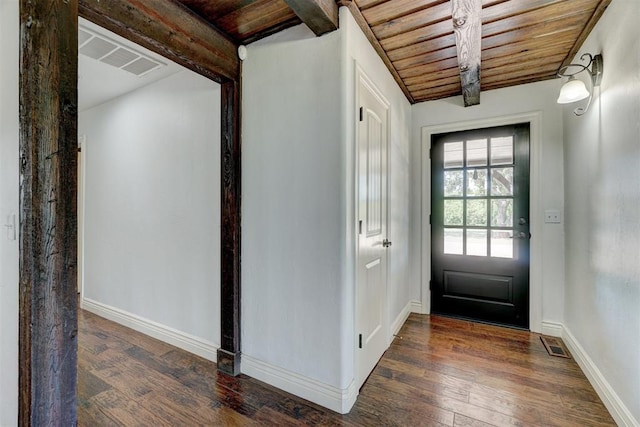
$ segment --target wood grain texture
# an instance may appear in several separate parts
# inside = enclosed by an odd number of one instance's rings
[[[78,417],[80,426],[109,425],[201,425],[284,426],[312,425],[339,426],[458,426],[473,427],[496,426],[615,426],[614,422],[574,360],[549,357],[537,334],[435,316],[411,315],[361,390],[356,403],[348,415],[340,415],[244,375],[233,377],[216,370],[213,363],[86,312],[80,313],[79,361],[80,375]]]
[[[239,43],[247,44],[273,33],[275,29],[283,29],[301,22],[294,12],[283,0],[258,0],[221,17],[211,23],[227,34]]]
[[[612,0],[601,0],[597,5],[593,13],[589,19],[584,26],[580,34],[577,38],[573,46],[562,63],[560,65],[558,68],[559,69],[569,64],[573,59],[593,28],[594,28],[596,24],[609,5]]]
[[[335,0],[284,0],[287,4],[306,25],[313,31],[316,36],[320,36],[326,33],[337,30],[338,26],[338,7]]]
[[[452,9],[450,0],[338,0],[336,4],[350,8],[360,27],[411,103],[458,95],[455,85],[449,86],[451,93],[442,93],[443,85],[429,87],[430,83],[440,79],[421,71],[434,69],[437,64],[448,64],[456,40],[451,22]],[[611,0],[480,0],[482,4],[481,46],[484,50],[494,49],[491,55],[508,50],[502,45],[527,46],[532,57],[556,58],[562,54],[566,58],[556,62],[556,69],[571,59],[602,14]],[[302,22],[289,6],[298,9],[300,16],[318,17],[323,25],[334,20],[325,18],[333,15],[334,0],[222,0],[215,2],[203,0],[177,0],[239,43],[247,44]],[[545,72],[533,70],[522,80],[507,78],[502,82],[493,82],[492,86],[506,87],[532,81],[537,75],[542,81],[548,78],[547,63],[543,63]],[[488,67],[482,65],[460,77],[472,81],[477,81],[478,73]],[[541,43],[541,38],[551,39],[556,51],[552,55],[540,49],[548,50],[549,44]],[[494,62],[488,66],[494,68],[501,66]],[[480,88],[489,87],[480,82]],[[407,75],[411,81],[404,81]],[[484,52],[480,61],[485,60]]]
[[[240,62],[237,56],[237,45],[225,35],[179,4],[172,1],[162,0],[80,0],[79,9],[81,16],[115,33],[221,84],[225,79],[239,80]]]
[[[452,0],[452,19],[456,43],[457,53],[464,106],[467,107],[480,104],[480,69],[482,6],[481,0]]]
[[[221,128],[221,157],[222,161],[221,174],[221,331],[221,348],[218,352],[219,368],[230,375],[238,375],[240,370],[240,260],[241,224],[240,220],[241,206],[241,156],[240,133],[240,83],[229,81],[223,84],[221,90],[222,115]]]
[[[20,158],[19,327],[19,419],[19,425],[76,425],[77,334],[77,291],[76,270],[77,248],[77,127],[77,1],[37,0],[20,0],[20,64],[19,87]]]

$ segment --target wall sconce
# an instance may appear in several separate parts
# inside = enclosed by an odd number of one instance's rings
[[[580,116],[586,113],[590,105],[593,95],[594,88],[600,85],[602,77],[603,67],[602,55],[598,54],[593,56],[587,52],[580,57],[581,61],[589,60],[588,65],[576,64],[570,64],[560,68],[556,74],[560,77],[568,77],[568,80],[561,88],[557,103],[562,104],[572,103],[589,97],[586,107],[579,107],[574,110],[575,115]],[[583,81],[576,79],[574,76],[586,70],[590,74],[591,80],[591,91],[587,89]],[[580,68],[574,72],[567,72],[572,66]]]

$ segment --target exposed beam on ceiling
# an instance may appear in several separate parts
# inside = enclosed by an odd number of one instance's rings
[[[481,0],[452,0],[452,17],[453,25],[456,41],[457,55],[460,73],[460,77],[465,107],[480,104],[480,77],[482,2]]]
[[[334,31],[338,28],[338,6],[334,0],[284,0],[287,4],[304,23],[318,36],[322,35],[329,32]]]
[[[79,11],[81,16],[113,32],[219,83],[226,79],[238,81],[240,73],[240,62],[237,55],[237,46],[225,35],[178,3],[164,0],[112,0],[108,1],[92,0],[79,0]]]

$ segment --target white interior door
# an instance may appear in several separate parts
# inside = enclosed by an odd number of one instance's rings
[[[387,249],[389,245],[387,241],[387,177],[388,113],[388,105],[375,92],[373,86],[360,74],[358,85],[358,101],[360,106],[358,122],[358,268],[356,320],[357,338],[357,374],[358,388],[363,384],[388,346],[387,293]]]

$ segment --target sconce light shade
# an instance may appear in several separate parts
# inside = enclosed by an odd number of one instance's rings
[[[585,85],[583,81],[577,79],[572,75],[567,82],[562,86],[560,92],[557,102],[559,104],[565,104],[575,102],[587,98],[590,94]]]
[[[574,110],[575,115],[580,116],[586,113],[591,103],[595,87],[599,86],[602,78],[603,66],[603,62],[602,55],[598,54],[594,56],[586,52],[579,58],[583,61],[589,60],[588,65],[578,64],[569,64],[561,67],[556,74],[560,77],[568,77],[568,80],[561,88],[557,103],[562,104],[572,103],[578,101],[588,98],[587,106],[583,107],[579,107]],[[575,78],[575,75],[586,70],[590,77],[591,91],[588,90],[584,82]]]

